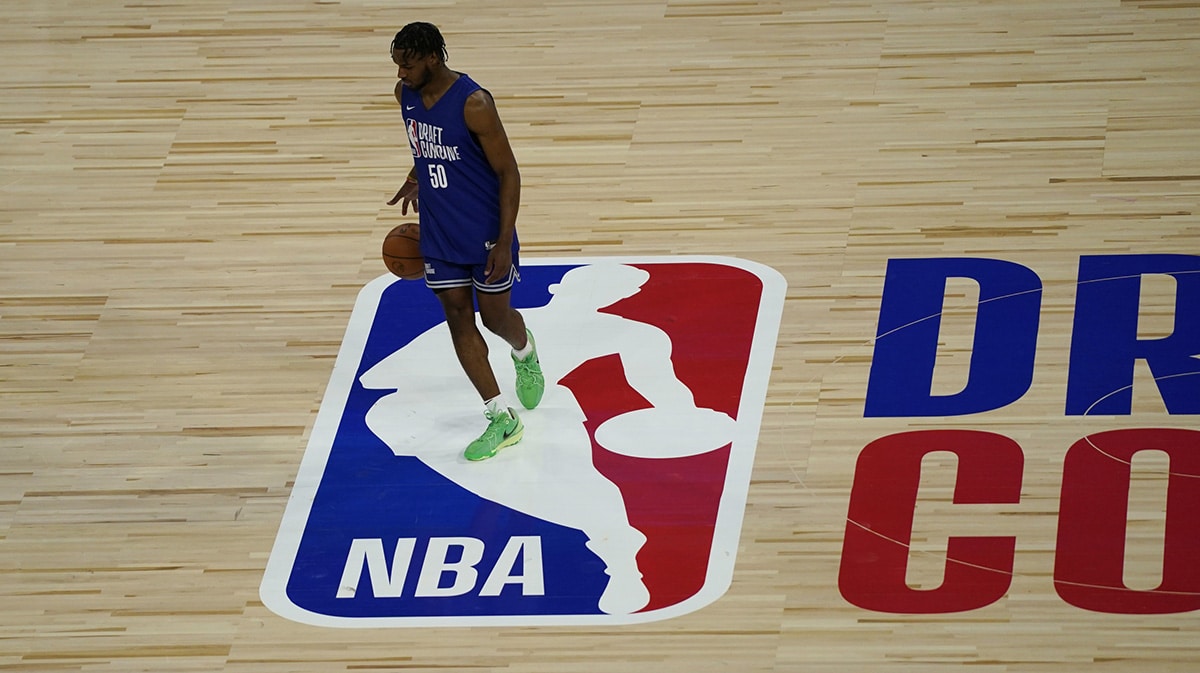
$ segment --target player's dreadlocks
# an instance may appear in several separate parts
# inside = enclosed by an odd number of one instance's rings
[[[424,22],[414,22],[403,27],[395,36],[391,44],[391,49],[411,58],[421,58],[438,52],[443,62],[448,60],[444,39],[437,27],[432,24]]]

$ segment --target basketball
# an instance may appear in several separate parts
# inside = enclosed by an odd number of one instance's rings
[[[424,274],[424,263],[419,247],[420,233],[419,224],[414,222],[399,224],[391,230],[385,238],[382,247],[382,256],[387,269],[393,274],[403,279],[413,280],[423,278]]]

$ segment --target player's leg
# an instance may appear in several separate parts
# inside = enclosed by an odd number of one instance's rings
[[[439,288],[434,292],[442,306],[456,354],[465,373],[484,401],[494,398],[500,394],[499,387],[488,360],[488,347],[476,324],[473,290],[470,286]]]
[[[476,278],[475,284],[480,315],[485,327],[510,343],[516,376],[515,387],[518,399],[526,409],[533,409],[540,403],[545,389],[545,383],[533,335],[526,325],[523,316],[511,304],[511,288],[516,272],[515,266],[506,278],[491,285]]]
[[[504,291],[500,293],[490,293],[480,290],[477,295],[480,316],[485,328],[505,340],[515,350],[520,350],[526,347],[528,340],[527,329],[522,315],[511,304],[510,291]]]
[[[523,424],[512,409],[498,402],[501,398],[499,387],[488,360],[488,347],[476,324],[474,291],[468,269],[465,276],[466,284],[462,284],[461,279],[451,279],[459,271],[454,266],[433,261],[432,266],[437,281],[427,281],[442,305],[454,348],[462,368],[486,405],[485,414],[489,424],[483,434],[466,447],[465,456],[472,461],[493,457],[500,449],[519,442],[523,435]]]

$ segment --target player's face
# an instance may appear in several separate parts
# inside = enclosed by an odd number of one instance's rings
[[[406,54],[397,50],[392,50],[392,59],[398,68],[397,78],[408,88],[418,91],[431,81],[433,74],[431,66],[434,57],[432,55],[419,58],[411,54]]]

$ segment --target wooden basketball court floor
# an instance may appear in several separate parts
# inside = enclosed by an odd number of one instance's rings
[[[1065,414],[1071,354],[1081,259],[1200,254],[1200,3],[1181,1],[760,1],[346,2],[29,0],[0,7],[0,458],[0,670],[27,671],[1031,671],[1195,671],[1200,665],[1195,507],[1188,446],[1137,452],[1114,489],[1064,471],[1071,447],[1107,431],[1200,430],[1183,392],[1170,412],[1159,375],[1137,360],[1128,413]],[[330,629],[295,623],[271,613],[259,599],[259,584],[358,289],[384,271],[377,254],[383,233],[406,218],[384,205],[409,167],[387,47],[394,31],[413,19],[441,25],[452,64],[493,90],[523,171],[522,231],[524,256],[723,255],[774,267],[789,284],[732,583],[716,603],[674,619],[629,626]],[[864,410],[889,259],[1002,259],[1036,274],[1042,287],[1032,384],[1015,400],[974,414],[865,416]],[[854,498],[869,504],[887,480],[855,486],[859,458],[877,439],[942,430],[981,432],[1011,440],[1024,456],[1015,498],[952,501],[959,461],[938,452],[924,458],[915,512],[903,587],[893,607],[857,605],[871,593],[845,574],[848,536],[870,525],[847,520]],[[1059,521],[1064,485],[1129,507],[1123,534],[1086,553],[1119,558],[1120,586],[1073,601],[1059,546],[1091,536],[1088,516]],[[948,280],[931,391],[947,396],[966,387],[981,284]],[[1143,274],[1136,318],[1138,340],[1168,339],[1198,307],[1182,272]],[[1012,539],[1011,567],[997,596],[974,595],[948,576],[950,536]],[[944,584],[967,597],[967,605],[922,612],[920,598]]]

